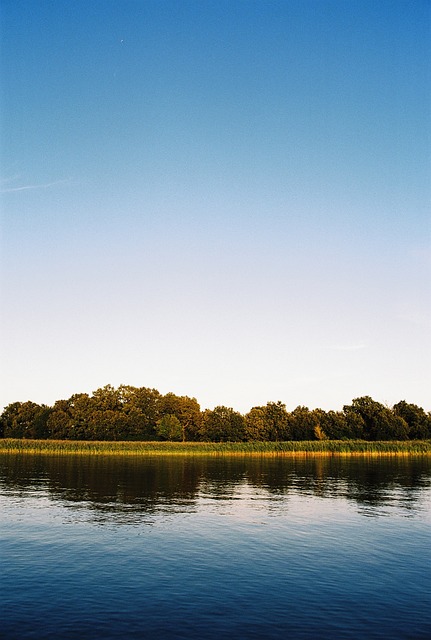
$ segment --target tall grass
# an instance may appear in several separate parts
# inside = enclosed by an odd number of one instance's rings
[[[194,456],[211,455],[252,455],[269,456],[310,455],[339,456],[362,455],[375,456],[408,455],[431,455],[431,440],[411,441],[384,441],[372,442],[359,440],[329,441],[250,442],[240,443],[187,442],[183,443],[175,442],[85,441],[52,440],[0,439],[0,453],[66,454],[148,456],[153,455],[190,455]]]

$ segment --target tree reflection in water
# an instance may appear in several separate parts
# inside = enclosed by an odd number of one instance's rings
[[[200,500],[229,501],[241,499],[245,488],[247,495],[264,495],[276,514],[277,506],[285,512],[291,496],[308,496],[343,499],[355,505],[360,513],[370,516],[382,515],[394,505],[406,516],[415,514],[421,507],[419,498],[422,490],[431,486],[431,459],[427,457],[393,457],[389,458],[341,457],[276,458],[254,457],[136,457],[4,455],[0,457],[0,482],[3,487],[2,492],[24,497],[30,490],[39,492],[74,509],[83,508],[104,521],[127,522],[148,521],[148,517],[161,512],[178,513],[190,513],[198,510]]]

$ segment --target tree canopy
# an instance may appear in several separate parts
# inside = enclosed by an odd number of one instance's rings
[[[65,400],[57,400],[53,406],[40,405],[31,401],[11,403],[5,408],[0,417],[0,437],[8,438],[92,440],[156,440],[225,442],[342,439],[386,440],[431,439],[431,415],[416,405],[402,400],[390,408],[366,396],[353,399],[350,405],[345,405],[342,411],[327,411],[300,406],[289,412],[283,402],[269,402],[263,406],[256,406],[244,415],[229,407],[220,406],[202,411],[196,398],[169,393],[163,395],[155,389],[122,385],[117,388],[107,385],[90,394],[78,393]]]

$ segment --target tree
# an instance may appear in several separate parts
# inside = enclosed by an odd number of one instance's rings
[[[247,440],[272,441],[286,440],[289,439],[289,429],[288,414],[284,404],[279,401],[277,402],[269,402],[264,406],[253,407],[245,417],[245,436]]]
[[[22,403],[20,402],[13,403],[7,406],[4,410],[0,418],[1,430],[4,438],[16,438],[37,439],[49,437],[49,432],[47,424],[51,409],[45,405],[40,405],[30,401]]]
[[[180,421],[182,432],[181,437],[182,441],[198,439],[202,420],[202,416],[199,405],[196,399],[185,396],[178,396],[172,393],[168,393],[160,398],[159,409],[161,415],[174,415]]]
[[[408,438],[408,426],[404,419],[396,415],[388,408],[382,404],[375,401],[370,396],[366,396],[354,399],[349,407],[344,407],[348,412],[352,412],[361,418],[363,422],[364,438],[371,441],[382,440],[404,440]]]
[[[69,439],[71,436],[72,416],[70,404],[68,400],[59,400],[55,402],[48,419],[47,426],[50,438],[62,440],[63,439]]]
[[[96,390],[92,393],[93,402],[95,409],[101,411],[106,410],[117,411],[121,410],[122,406],[122,395],[120,389],[116,389],[111,385],[108,384],[103,387]]]
[[[159,391],[150,389],[121,386],[117,389],[108,385],[95,391],[91,397],[86,394],[74,394],[70,399],[57,401],[54,406],[48,422],[51,437],[56,438],[95,440],[146,440],[155,438],[156,423],[159,417],[158,404],[160,397]]]
[[[316,434],[315,429],[319,424],[319,420],[315,413],[309,410],[308,407],[302,406],[298,406],[289,415],[289,425],[291,437],[292,440],[316,440]]]
[[[431,416],[426,414],[424,410],[417,405],[408,403],[405,401],[401,401],[392,407],[395,415],[403,419],[407,423],[409,430],[409,437],[412,439],[426,439],[431,438]]]
[[[0,420],[1,429],[2,437],[8,438],[9,437],[22,437],[22,435],[15,436],[17,423],[16,423],[18,414],[19,414],[22,403],[20,402],[16,402],[10,404],[6,406],[2,413]]]
[[[317,424],[314,429],[314,436],[316,440],[327,440],[328,438],[325,431],[324,431],[320,425],[321,424]]]
[[[351,439],[366,439],[365,426],[365,422],[359,412],[354,409],[351,405],[345,405],[343,408],[343,415],[345,416],[347,431],[347,437]]]
[[[138,388],[130,386],[121,385],[119,389],[122,411],[128,416],[127,427],[127,439],[136,440],[149,440],[154,439],[156,432],[156,426],[157,422],[161,416],[161,404],[162,395],[155,389],[143,387]]]
[[[183,428],[180,421],[175,415],[171,414],[166,414],[157,421],[156,432],[159,437],[164,440],[177,441],[181,441],[183,438]]]
[[[280,401],[276,402],[268,402],[264,409],[265,416],[266,430],[268,434],[268,439],[273,441],[286,440],[290,439],[289,418],[285,405]]]
[[[361,420],[355,413],[353,421],[349,421],[347,416],[344,412],[331,410],[327,412],[321,409],[316,409],[312,412],[316,417],[317,422],[324,435],[330,440],[351,439],[359,438],[361,433],[358,425],[363,425]],[[321,439],[317,430],[315,433],[317,439]]]
[[[267,428],[267,423],[265,417],[265,407],[254,407],[245,415],[244,434],[246,441],[262,441],[269,440],[269,434]]]
[[[92,398],[86,393],[79,393],[71,396],[69,400],[69,404],[71,416],[70,429],[70,439],[87,440],[95,440],[100,439],[100,434],[98,434],[97,424],[92,424],[92,417],[94,413],[94,403]]]
[[[218,406],[211,410],[206,410],[203,414],[202,426],[200,432],[202,440],[216,442],[235,441],[243,441],[245,437],[245,421],[243,416],[239,413],[230,408],[223,406]]]

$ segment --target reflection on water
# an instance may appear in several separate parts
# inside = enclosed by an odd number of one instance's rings
[[[0,480],[4,492],[22,497],[29,491],[43,492],[52,499],[62,501],[70,506],[79,505],[120,522],[136,521],[140,513],[143,517],[160,512],[189,512],[195,510],[203,497],[210,496],[212,501],[240,500],[244,499],[244,488],[264,499],[274,515],[277,511],[277,505],[284,510],[288,507],[289,497],[294,495],[344,499],[356,506],[359,513],[370,516],[388,515],[395,506],[406,517],[424,508],[421,500],[423,490],[431,486],[431,461],[429,457],[405,458],[258,458],[115,457],[81,456],[9,456],[0,456]]]
[[[72,638],[86,639],[139,638],[209,640],[224,638],[259,639],[284,639],[431,638],[431,458],[251,458],[113,457],[2,455],[0,459],[0,498],[2,502],[0,534],[2,637],[13,640]]]

